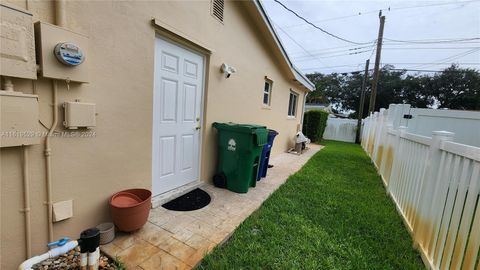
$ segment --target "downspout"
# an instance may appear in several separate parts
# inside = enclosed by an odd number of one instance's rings
[[[30,208],[29,185],[29,176],[28,172],[29,166],[28,159],[29,161],[28,150],[28,146],[22,145],[23,155],[23,176],[24,198],[24,207],[23,211],[25,216],[25,236],[26,250],[26,254],[27,258],[31,258],[31,231],[30,212]]]

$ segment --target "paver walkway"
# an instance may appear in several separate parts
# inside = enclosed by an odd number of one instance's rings
[[[101,247],[102,251],[114,258],[118,256],[127,265],[128,269],[156,270],[165,269],[190,269],[196,266],[208,252],[228,238],[239,224],[261,205],[268,196],[287,180],[288,176],[299,170],[322,146],[316,145],[310,145],[310,149],[300,156],[286,153],[275,156],[270,162],[275,166],[268,171],[268,176],[257,184],[256,188],[251,188],[247,194],[240,194],[217,188],[210,184],[205,184],[202,188],[211,195],[213,201],[207,206],[198,210],[186,212],[171,211],[160,207],[151,210],[148,223],[139,231],[129,234],[119,234],[113,242]]]

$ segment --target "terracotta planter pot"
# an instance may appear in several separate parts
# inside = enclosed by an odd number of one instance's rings
[[[119,231],[130,232],[140,229],[144,226],[148,219],[149,213],[151,206],[151,191],[144,189],[131,189],[127,190],[121,191],[112,196],[110,200],[110,205],[113,222],[115,224]],[[131,200],[126,200],[122,199],[126,192],[135,195],[129,197],[133,198],[138,197],[141,201]]]

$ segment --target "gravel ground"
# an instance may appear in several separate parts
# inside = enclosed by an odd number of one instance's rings
[[[80,269],[79,263],[80,250],[78,246],[77,248],[67,253],[57,257],[50,259],[44,261],[33,266],[33,270],[73,270]],[[117,269],[114,265],[112,260],[102,254],[100,258],[99,269],[102,270],[115,270]]]

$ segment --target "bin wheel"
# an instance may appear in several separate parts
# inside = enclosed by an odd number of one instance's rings
[[[221,173],[218,173],[213,176],[213,180],[214,186],[221,188],[226,188],[227,179],[225,174],[223,172],[219,172]]]

